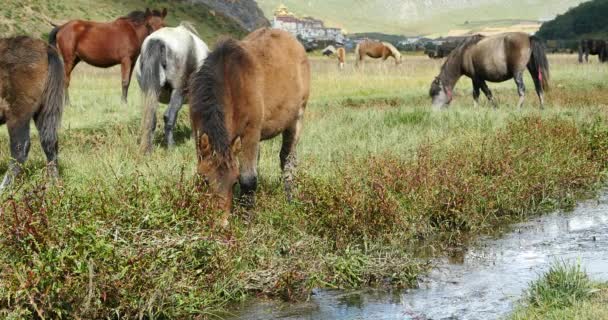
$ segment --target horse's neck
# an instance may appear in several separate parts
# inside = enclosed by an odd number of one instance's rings
[[[444,86],[450,88],[452,90],[459,79],[463,74],[462,72],[463,58],[463,54],[458,54],[460,55],[450,57],[446,61],[442,70],[440,74],[440,77]]]
[[[136,25],[135,24],[131,24],[137,35],[138,40],[140,47],[143,43],[143,42],[145,39],[151,32],[147,26],[146,24]]]

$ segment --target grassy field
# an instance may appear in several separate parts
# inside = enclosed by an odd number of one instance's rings
[[[520,306],[512,316],[511,320],[531,320],[570,319],[585,320],[608,319],[608,283],[595,283],[591,281],[586,273],[578,265],[564,262],[555,263],[548,272],[530,286],[526,301]]]
[[[313,57],[312,94],[299,151],[297,201],[287,205],[279,179],[279,140],[265,142],[262,146],[257,207],[249,213],[237,208],[226,230],[214,225],[218,215],[207,210],[205,198],[194,180],[196,156],[191,140],[187,108],[181,112],[177,132],[178,147],[167,151],[161,144],[161,123],[157,131],[155,152],[149,157],[138,154],[140,111],[138,86],[133,82],[128,105],[121,105],[118,69],[102,70],[79,65],[72,78],[71,105],[66,107],[60,144],[61,185],[47,188],[43,182],[44,162],[38,142],[34,142],[23,180],[11,193],[2,196],[0,216],[0,319],[38,318],[210,318],[230,303],[256,294],[292,300],[302,298],[314,287],[351,288],[370,286],[409,287],[429,266],[427,257],[442,254],[477,234],[489,232],[497,225],[560,207],[571,207],[579,197],[588,196],[600,185],[608,163],[608,65],[577,65],[575,56],[551,56],[553,83],[546,110],[540,111],[532,89],[528,91],[526,107],[514,110],[517,98],[514,82],[491,85],[501,106],[497,111],[486,105],[473,109],[470,82],[463,78],[455,91],[455,103],[445,112],[432,112],[427,90],[441,63],[423,57],[407,56],[401,66],[368,62],[361,71],[349,66],[341,73],[334,60]],[[0,135],[0,169],[6,170],[9,156],[7,135],[4,129]],[[534,87],[526,75],[527,88]]]

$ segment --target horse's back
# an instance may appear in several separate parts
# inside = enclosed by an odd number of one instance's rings
[[[531,53],[529,35],[525,33],[515,32],[485,37],[480,40],[470,48],[470,52],[465,53],[464,65],[468,75],[480,76],[488,81],[499,82],[507,80],[511,78],[513,72],[524,70],[529,60]]]
[[[303,113],[310,89],[310,66],[304,47],[290,34],[284,31],[265,28],[253,32],[243,40],[242,45],[251,56],[256,63],[257,72],[261,72],[261,77],[254,81],[263,80],[263,110],[264,120],[262,126],[262,139],[271,138],[284,130]]]

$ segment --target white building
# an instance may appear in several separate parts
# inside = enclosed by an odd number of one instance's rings
[[[341,29],[337,28],[325,28],[323,21],[310,17],[299,18],[292,13],[283,5],[281,5],[275,10],[274,17],[272,24],[273,28],[281,29],[287,31],[296,36],[299,36],[304,39],[307,40],[334,41],[340,43],[344,43],[345,37]]]

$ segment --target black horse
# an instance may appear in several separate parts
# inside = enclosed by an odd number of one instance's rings
[[[608,62],[608,41],[591,39],[587,39],[585,40],[581,40],[579,44],[579,63],[583,63],[583,55],[585,59],[585,62],[589,62],[588,58],[590,54],[593,55],[598,55],[599,61],[602,62]]]

